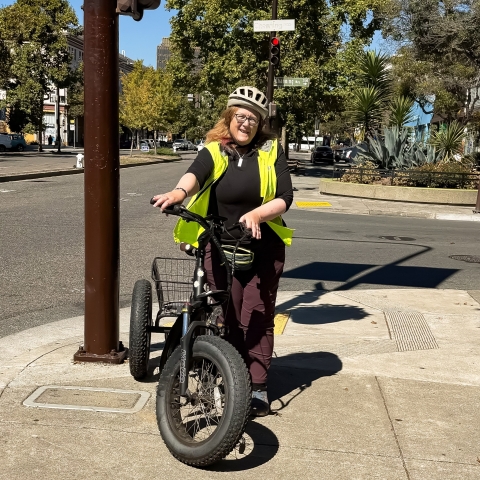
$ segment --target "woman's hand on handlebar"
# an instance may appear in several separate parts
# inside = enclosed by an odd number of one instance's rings
[[[154,207],[160,207],[162,211],[167,207],[173,205],[180,204],[184,201],[186,197],[184,191],[179,189],[178,189],[162,194],[156,195],[152,198],[151,202]]]
[[[242,216],[239,220],[239,222],[244,223],[247,229],[250,229],[252,233],[252,238],[261,239],[261,231],[260,227],[261,219],[260,215],[254,210],[252,210]]]

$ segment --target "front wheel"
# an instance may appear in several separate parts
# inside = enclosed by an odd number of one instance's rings
[[[250,378],[245,364],[239,353],[230,343],[216,336],[198,336],[194,342],[191,362],[188,368],[188,398],[180,397],[180,370],[181,346],[177,347],[166,363],[161,373],[157,393],[156,409],[157,421],[162,438],[172,455],[183,463],[197,467],[205,467],[222,459],[233,450],[244,432],[250,411],[251,395]]]

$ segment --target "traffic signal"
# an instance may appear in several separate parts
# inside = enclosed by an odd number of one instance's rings
[[[280,63],[280,42],[278,38],[276,37],[272,37],[270,41],[270,64],[275,67],[278,67]]]
[[[127,15],[132,16],[133,20],[139,21],[143,18],[143,14],[144,10],[152,10],[158,8],[160,4],[160,0],[117,0],[117,6],[116,10],[118,14],[123,15]]]

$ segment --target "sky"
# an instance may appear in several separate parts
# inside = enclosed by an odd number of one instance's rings
[[[125,55],[134,60],[144,59],[144,65],[156,67],[156,47],[160,44],[163,37],[169,37],[171,29],[169,19],[177,12],[164,10],[165,0],[162,0],[159,8],[155,10],[149,10],[145,11],[143,19],[139,22],[134,21],[131,17],[125,16],[120,16],[120,43],[119,41],[120,52],[125,51]],[[79,21],[83,26],[83,11],[81,8],[84,0],[69,0],[76,13]],[[377,32],[370,48],[382,48],[381,36]],[[0,0],[0,5],[5,6],[13,4],[16,0]]]

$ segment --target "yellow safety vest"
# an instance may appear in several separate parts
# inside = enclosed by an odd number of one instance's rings
[[[209,203],[211,187],[223,174],[226,170],[228,165],[228,155],[220,150],[220,142],[211,142],[206,147],[212,155],[214,166],[212,173],[201,190],[195,195],[191,199],[187,206],[187,209],[204,217],[207,215]],[[258,160],[260,175],[260,195],[263,199],[262,205],[268,202],[275,198],[277,179],[275,169],[275,163],[277,159],[278,140],[268,141],[263,148],[258,151]],[[200,225],[195,222],[187,222],[182,219],[179,219],[174,229],[173,235],[176,243],[186,242],[194,246],[198,246],[198,239],[200,235],[204,230]],[[280,214],[278,217],[266,222],[287,246],[291,246],[293,230],[284,226]]]

